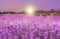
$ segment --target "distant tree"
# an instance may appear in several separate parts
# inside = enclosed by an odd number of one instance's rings
[[[55,12],[55,9],[51,9],[50,12]]]
[[[45,12],[43,11],[45,10],[40,10],[41,13]]]
[[[17,12],[12,11],[10,12],[8,13],[10,14],[15,14]]]
[[[8,12],[5,11],[3,12],[2,13],[2,14],[6,14]]]
[[[0,12],[1,15],[3,13],[1,12]]]

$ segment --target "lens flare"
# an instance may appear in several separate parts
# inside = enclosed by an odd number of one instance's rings
[[[34,15],[35,9],[33,6],[30,6],[26,7],[25,11],[27,15],[31,15],[29,16]]]

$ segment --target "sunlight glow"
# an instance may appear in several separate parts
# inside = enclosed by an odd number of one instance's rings
[[[34,15],[35,9],[34,7],[30,6],[28,6],[28,8],[27,6],[25,10],[27,11],[25,11],[27,15],[31,15],[29,16]]]

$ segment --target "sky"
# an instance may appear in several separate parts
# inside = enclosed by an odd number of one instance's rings
[[[51,9],[60,10],[60,0],[0,0],[0,11],[24,11],[24,8],[27,6],[33,6],[37,9],[35,10],[50,10]]]

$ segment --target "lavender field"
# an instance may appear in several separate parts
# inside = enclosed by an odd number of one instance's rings
[[[60,39],[60,16],[29,16],[21,14],[0,14],[0,39]]]

